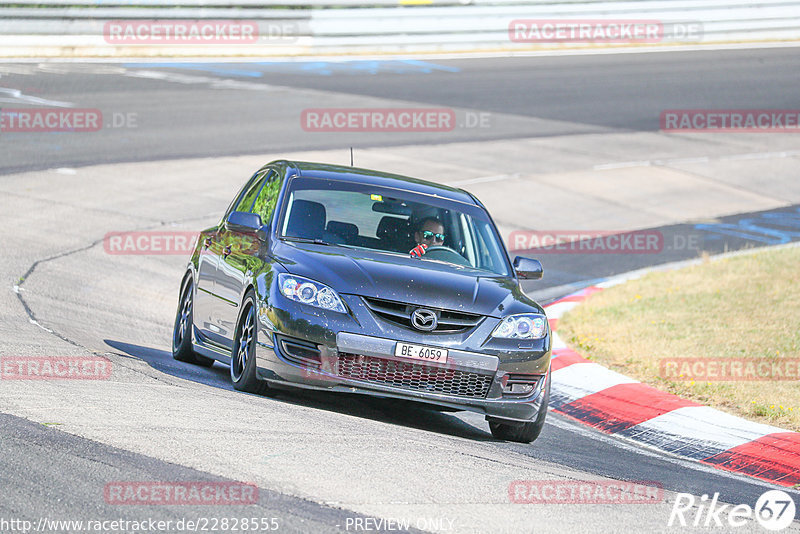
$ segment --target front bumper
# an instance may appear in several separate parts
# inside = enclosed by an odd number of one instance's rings
[[[256,358],[259,377],[269,382],[272,387],[293,387],[410,400],[452,409],[478,412],[488,417],[528,422],[535,419],[541,411],[546,382],[549,378],[550,346],[549,337],[523,349],[511,347],[507,344],[478,351],[473,349],[482,345],[475,339],[486,339],[498,320],[490,318],[470,333],[467,340],[462,336],[428,336],[380,321],[353,296],[344,296],[353,315],[327,313],[302,305],[288,304],[283,309],[263,307],[259,314],[259,331]],[[398,341],[445,348],[449,350],[447,363],[422,362],[394,356],[395,346]],[[541,376],[533,390],[525,396],[504,394],[503,387],[509,376],[522,373]],[[285,340],[315,347],[319,354],[319,363],[287,353]],[[363,332],[374,332],[379,335],[367,335]]]

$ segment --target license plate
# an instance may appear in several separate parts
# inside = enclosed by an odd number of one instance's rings
[[[448,350],[440,348],[423,346],[398,342],[395,348],[395,356],[400,357],[432,362],[441,363],[447,362]]]

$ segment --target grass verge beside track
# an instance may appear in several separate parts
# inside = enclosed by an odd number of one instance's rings
[[[717,369],[736,360],[744,360],[743,366],[763,360],[784,369],[796,369],[800,356],[800,248],[792,247],[727,258],[669,272],[655,272],[596,294],[559,320],[558,331],[564,341],[586,358],[661,389],[752,420],[800,432],[800,379],[770,379],[752,380],[746,372],[735,380],[702,379],[692,373],[680,374],[674,370],[692,370],[679,359],[696,358],[706,370],[710,361],[718,361]],[[670,371],[664,364],[677,362]]]

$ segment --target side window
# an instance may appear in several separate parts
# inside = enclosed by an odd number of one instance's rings
[[[223,220],[227,220],[228,216],[234,211],[238,210],[240,205],[243,204],[242,200],[245,195],[252,189],[254,185],[260,183],[259,177],[262,175],[258,172],[251,176],[231,202],[224,214]]]
[[[239,203],[235,209],[235,211],[251,212],[255,200],[264,182],[265,178],[269,172],[265,171],[258,174],[258,178],[253,183],[247,190]]]
[[[277,201],[281,183],[279,178],[279,174],[271,169],[266,176],[266,180],[263,185],[250,211],[260,216],[263,224],[268,224],[271,220],[276,208]]]

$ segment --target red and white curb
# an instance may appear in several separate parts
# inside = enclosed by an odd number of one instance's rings
[[[564,313],[578,305],[594,293],[627,280],[628,275],[593,285],[557,300],[545,307],[553,332],[551,409],[599,430],[662,451],[697,461],[724,470],[745,474],[789,488],[800,483],[800,434],[768,425],[751,422],[656,389],[583,358],[564,343],[556,332],[558,320]]]

